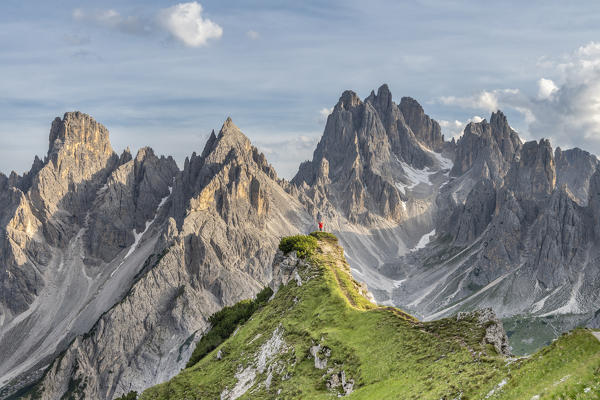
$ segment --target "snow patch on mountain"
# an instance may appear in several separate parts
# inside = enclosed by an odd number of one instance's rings
[[[435,235],[437,230],[433,229],[432,231],[422,236],[419,241],[414,248],[410,249],[412,251],[424,248],[431,240]]]

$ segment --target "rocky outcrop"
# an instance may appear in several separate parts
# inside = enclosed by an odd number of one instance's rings
[[[557,147],[554,154],[554,159],[556,167],[556,184],[558,188],[566,184],[567,189],[581,206],[586,206],[588,198],[588,189],[590,185],[590,180],[599,164],[597,157],[585,151],[578,148],[570,149],[564,151]]]
[[[291,279],[297,279],[298,274],[298,270],[307,266],[307,262],[297,256],[295,251],[285,255],[279,249],[274,256],[273,265],[273,276],[269,286],[276,292],[281,285],[286,285]],[[298,282],[300,287],[302,284],[301,280]]]
[[[441,132],[441,128],[439,124],[424,113],[423,109],[417,101],[410,97],[402,97],[399,107],[403,115],[405,121],[415,135],[418,140],[434,151],[442,151],[444,146],[444,137]]]
[[[519,160],[514,161],[512,167],[509,171],[505,188],[517,194],[522,198],[539,199],[549,195],[554,189],[556,185],[556,169],[553,157],[552,148],[549,141],[543,139],[538,142],[532,141],[525,143],[522,148]]]
[[[466,318],[476,318],[478,325],[485,329],[485,332],[481,343],[484,347],[487,344],[493,345],[497,353],[506,357],[512,356],[508,339],[502,323],[491,308],[485,308],[466,313],[462,312],[456,315],[456,320],[459,321]]]

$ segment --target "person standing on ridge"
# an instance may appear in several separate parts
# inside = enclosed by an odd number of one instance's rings
[[[320,231],[323,231],[323,222],[321,221],[319,221],[318,226]]]

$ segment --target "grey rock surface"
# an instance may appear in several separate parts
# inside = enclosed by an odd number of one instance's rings
[[[475,317],[478,324],[486,330],[482,341],[482,345],[489,344],[493,345],[497,353],[507,357],[511,356],[509,341],[501,321],[497,317],[493,310],[490,308],[483,308],[469,313],[459,312],[456,316],[457,320],[463,319],[467,317]]]
[[[563,151],[559,148],[556,148],[554,157],[556,166],[557,186],[566,185],[569,191],[581,206],[586,206],[588,198],[588,191],[590,184],[590,180],[599,164],[597,157],[585,151],[578,148],[570,149]]]
[[[453,169],[450,175],[459,176],[471,171],[479,178],[486,178],[491,179],[495,182],[501,183],[504,176],[509,168],[514,156],[520,151],[521,143],[517,133],[510,127],[504,114],[499,111],[492,114],[489,124],[486,120],[477,123],[471,122],[466,127],[463,134],[457,143]]]
[[[101,317],[87,334],[76,339],[61,357],[52,363],[42,382],[44,399],[59,398],[66,393],[85,398],[112,398],[135,389],[139,391],[168,379],[184,367],[193,349],[193,344],[208,327],[207,318],[222,307],[252,296],[274,279],[271,264],[280,237],[291,233],[308,224],[308,216],[299,203],[285,192],[271,167],[229,118],[218,135],[210,138],[201,156],[193,155],[185,164],[185,169],[176,176],[171,194],[158,216],[163,222],[157,229],[160,234],[142,272],[124,298]],[[161,164],[159,160],[138,155],[128,168],[136,171],[135,162],[148,158],[148,169]],[[164,180],[155,174],[157,192],[162,193]]]
[[[147,238],[155,227],[151,223],[157,219],[162,200],[167,198],[173,178],[178,171],[173,159],[157,158],[150,149],[142,149],[135,161],[125,155],[120,158],[112,151],[107,129],[85,114],[74,112],[52,122],[48,154],[43,161],[36,157],[32,169],[22,177],[12,174],[12,184],[2,178],[3,189],[0,193],[0,202],[7,207],[0,209],[1,235],[0,257],[3,261],[0,270],[0,282],[5,289],[0,292],[0,355],[0,384],[15,388],[27,383],[28,377],[40,375],[30,372],[45,366],[78,335],[86,333],[102,313],[109,309],[126,293],[150,252],[157,237]]]

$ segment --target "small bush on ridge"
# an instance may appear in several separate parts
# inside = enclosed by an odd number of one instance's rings
[[[286,254],[292,251],[296,251],[299,258],[304,258],[312,253],[317,248],[317,240],[315,237],[306,235],[295,235],[282,238],[279,245],[279,249],[285,254]]]

